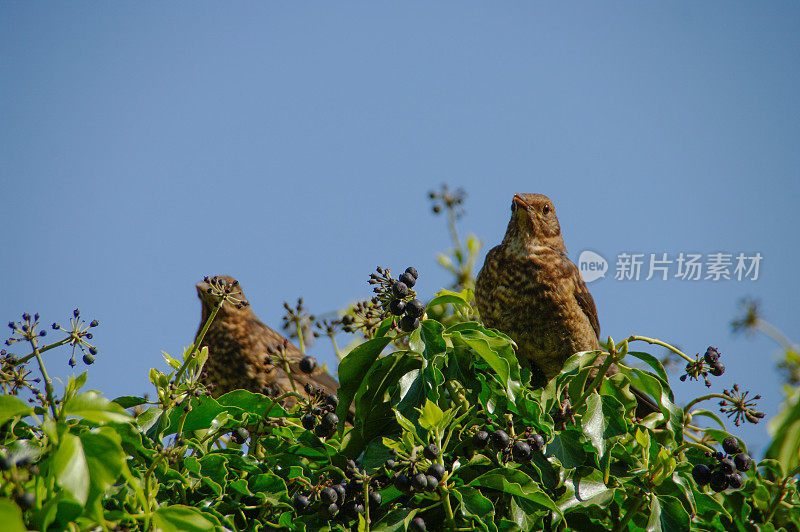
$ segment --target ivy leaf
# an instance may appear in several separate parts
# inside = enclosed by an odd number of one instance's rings
[[[511,469],[497,468],[482,475],[471,481],[467,486],[474,487],[486,487],[524,498],[543,507],[554,511],[563,519],[563,514],[560,508],[539,487],[531,478],[521,471],[517,469]]]
[[[681,504],[679,500],[671,496],[659,496],[651,495],[650,500],[650,513],[646,530],[656,532],[682,532],[691,529],[691,519]]]
[[[173,505],[159,508],[153,515],[153,520],[156,528],[160,529],[164,532],[212,532],[216,530],[215,524],[210,520],[210,516],[193,507],[181,505]]]
[[[87,391],[67,401],[64,405],[64,413],[68,416],[74,416],[83,418],[88,421],[100,424],[111,422],[124,423],[132,420],[131,416],[119,405],[110,401],[94,391]]]
[[[6,498],[0,498],[0,520],[3,524],[3,529],[7,532],[25,532],[28,530],[24,523],[21,510],[14,502]]]
[[[62,438],[54,457],[54,471],[57,484],[66,490],[81,504],[85,504],[89,494],[90,480],[89,471],[81,440],[78,436],[67,432]]]
[[[336,412],[340,420],[338,428],[340,437],[343,432],[347,414],[359,388],[363,385],[363,381],[370,368],[385,347],[391,342],[392,338],[386,337],[380,337],[366,341],[350,351],[346,357],[340,362],[338,370],[340,382],[340,387],[338,391],[339,402]]]
[[[608,444],[612,444],[620,436],[627,434],[629,427],[626,420],[624,408],[614,397],[592,393],[586,400],[586,410],[581,419],[581,429],[597,451],[601,460],[605,455]]]
[[[33,409],[15,397],[8,395],[0,395],[0,425],[12,418],[18,416],[25,416],[33,413]]]

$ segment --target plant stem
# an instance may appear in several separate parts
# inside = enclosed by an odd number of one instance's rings
[[[631,335],[626,341],[644,341],[650,344],[658,345],[666,348],[685,359],[687,362],[692,363],[697,362],[678,349],[671,345],[659,340],[647,337],[636,335]]]
[[[782,483],[781,483],[778,491],[770,504],[769,511],[764,521],[766,523],[770,523],[775,512],[779,504],[782,500],[785,493],[785,488],[788,480],[792,477],[788,476],[784,478]]]
[[[46,398],[54,419],[57,420],[57,414],[53,392],[53,388],[52,381],[48,374],[42,358],[41,353],[37,346],[36,340],[29,337],[29,342],[33,350],[33,354],[36,358],[43,379],[45,384]]]
[[[186,359],[177,373],[175,378],[175,382],[179,382],[189,363],[193,360],[194,356],[203,340],[205,335],[213,322],[221,307],[225,300],[224,296],[219,302],[210,315],[203,327],[203,328],[196,338]]]
[[[588,389],[586,389],[576,403],[572,406],[573,412],[577,412],[581,406],[585,403],[591,393],[592,393],[601,385],[602,381],[611,365],[615,362],[615,357],[610,353],[606,353],[606,358],[603,364],[598,371],[598,372]]]
[[[39,353],[41,354],[49,350],[60,346],[70,342],[72,340],[72,336],[61,340],[38,349]],[[14,365],[17,366],[23,364],[32,358],[34,358],[36,355],[35,351],[17,360]]]
[[[440,491],[444,505],[445,512],[447,521],[451,529],[455,529],[455,524],[454,515],[450,501],[449,497],[449,493],[447,489],[443,487]]]
[[[638,495],[636,500],[631,508],[626,514],[622,520],[614,527],[613,532],[619,532],[623,531],[631,520],[640,510],[645,501],[645,497],[642,494]]]
[[[684,419],[689,412],[690,408],[696,404],[702,401],[716,398],[731,401],[731,398],[724,395],[716,393],[712,393],[696,398],[689,403],[684,407]]]

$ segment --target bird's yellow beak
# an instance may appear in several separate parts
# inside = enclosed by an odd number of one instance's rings
[[[519,194],[515,194],[513,198],[513,202],[519,206],[525,208],[528,212],[532,212],[539,220],[543,220],[540,214],[531,208],[531,207]]]

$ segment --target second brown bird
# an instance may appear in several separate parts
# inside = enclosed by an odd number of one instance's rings
[[[286,357],[297,392],[305,395],[304,386],[308,384],[329,394],[335,394],[339,386],[336,380],[321,368],[317,366],[309,375],[300,370],[300,361],[304,356],[299,349],[278,333],[266,325],[254,314],[237,281],[229,276],[217,276],[200,282],[195,286],[202,305],[202,312],[198,335],[220,299],[213,289],[211,283],[229,290],[237,302],[229,301],[224,302],[202,341],[200,347],[209,347],[209,356],[204,368],[203,382],[211,388],[213,397],[217,397],[235,389],[242,389],[273,396],[294,390],[288,374],[280,362],[280,357]]]

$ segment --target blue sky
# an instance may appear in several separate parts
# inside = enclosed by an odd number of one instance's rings
[[[350,2],[333,4],[261,2],[217,3],[54,3],[5,1],[0,9],[0,225],[2,229],[0,318],[11,321],[24,311],[41,313],[45,322],[65,320],[74,306],[103,323],[94,336],[100,350],[88,383],[112,396],[148,392],[147,369],[162,364],[161,349],[176,355],[191,341],[201,315],[193,284],[205,275],[225,272],[240,279],[258,316],[277,327],[284,301],[303,296],[309,309],[322,314],[369,295],[366,278],[378,263],[400,271],[410,264],[420,269],[419,293],[428,298],[449,281],[434,256],[449,245],[445,224],[431,214],[426,192],[444,181],[469,191],[461,232],[473,232],[485,241],[484,252],[502,239],[514,192],[544,192],[555,201],[567,247],[575,260],[582,249],[593,249],[612,262],[610,275],[589,285],[596,301],[603,335],[643,334],[674,342],[693,354],[715,344],[723,352],[728,371],[715,381],[715,391],[736,383],[763,396],[762,408],[772,417],[782,396],[774,363],[778,348],[768,340],[733,337],[728,326],[741,296],[761,297],[767,319],[799,341],[797,200],[800,195],[800,39],[800,4],[743,2],[603,3]],[[758,281],[615,281],[613,260],[620,253],[762,253]],[[766,425],[733,430],[757,450],[767,442]],[[51,352],[49,366],[56,376],[68,375],[67,353]],[[684,402],[705,387],[675,380],[675,391]],[[319,343],[318,358],[332,363],[332,351]]]

